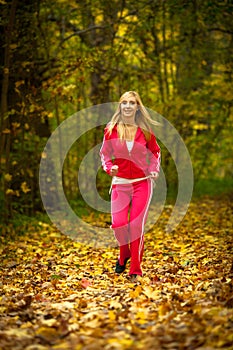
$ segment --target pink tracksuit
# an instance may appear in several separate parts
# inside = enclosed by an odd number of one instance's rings
[[[128,179],[125,184],[112,184],[111,202],[112,228],[119,245],[120,249],[119,261],[120,265],[124,265],[125,259],[130,257],[130,268],[129,275],[133,274],[142,275],[141,263],[144,249],[144,229],[153,192],[153,182],[149,176],[151,172],[159,172],[160,166],[160,149],[152,132],[151,137],[147,142],[143,131],[138,127],[135,137],[133,147],[130,152],[127,147],[126,142],[119,140],[117,132],[117,127],[115,127],[110,135],[106,126],[104,134],[104,138],[100,153],[103,169],[109,174],[113,165],[118,165],[118,170],[117,177],[121,179]]]

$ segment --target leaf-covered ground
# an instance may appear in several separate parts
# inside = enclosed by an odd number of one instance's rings
[[[171,210],[170,206],[165,208],[158,222],[145,236],[145,251],[143,264],[144,276],[136,282],[130,282],[127,269],[120,277],[114,273],[114,266],[118,252],[117,248],[95,249],[73,241],[60,233],[50,225],[39,223],[37,228],[29,225],[27,231],[13,240],[13,235],[6,235],[9,229],[5,228],[1,240],[0,350],[37,350],[54,349],[58,350],[101,349],[144,349],[149,350],[172,349],[196,349],[200,350],[233,349],[233,253],[232,204],[229,198],[215,200],[207,199],[191,204],[188,213],[176,231],[172,233],[165,233],[164,227]]]

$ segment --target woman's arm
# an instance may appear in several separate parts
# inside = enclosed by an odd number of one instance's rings
[[[102,145],[100,151],[100,156],[103,169],[105,171],[110,175],[112,176],[111,170],[113,166],[112,158],[113,156],[113,150],[110,136],[106,127],[104,131],[104,136]]]
[[[160,148],[158,144],[157,143],[155,135],[152,132],[150,140],[148,141],[147,146],[149,150],[149,172],[154,174],[154,177],[158,177],[159,176],[154,173],[156,173],[158,174],[160,170],[161,156]]]

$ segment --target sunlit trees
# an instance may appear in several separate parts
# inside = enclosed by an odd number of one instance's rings
[[[127,90],[138,90],[146,106],[158,112],[168,119],[180,133],[189,149],[192,158],[196,181],[202,178],[217,176],[223,178],[231,175],[229,149],[231,140],[232,106],[232,70],[233,30],[231,18],[232,6],[228,1],[189,1],[159,0],[155,2],[146,0],[132,1],[104,1],[86,0],[56,1],[40,0],[33,4],[23,1],[0,1],[2,13],[1,32],[1,167],[1,191],[7,217],[15,210],[30,214],[41,208],[38,184],[38,167],[42,150],[51,132],[72,114],[89,106],[118,100],[120,94]],[[92,147],[101,142],[102,127],[83,136],[71,149],[64,164],[64,187],[68,196],[76,198],[79,194],[77,183],[77,175],[81,159]],[[163,166],[167,176],[169,185],[176,185],[174,162],[164,147],[163,152]],[[100,190],[107,184],[101,173],[98,186]],[[94,156],[93,165],[100,161]],[[80,124],[85,123],[86,119],[81,117]],[[87,186],[89,179],[87,174],[86,178]]]

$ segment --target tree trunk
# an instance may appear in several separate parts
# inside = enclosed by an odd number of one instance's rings
[[[3,76],[2,80],[1,101],[1,132],[0,155],[0,159],[1,173],[9,174],[10,164],[11,133],[10,130],[10,122],[8,114],[8,99],[9,81],[9,77],[11,65],[11,48],[12,38],[14,38],[13,27],[14,29],[15,18],[18,0],[12,0],[11,7],[9,17],[9,21],[5,29],[5,44],[4,55]],[[4,193],[5,211],[6,218],[11,216],[11,196],[6,192],[8,184],[4,177]],[[2,166],[2,158],[3,154],[5,159],[4,158],[5,165]]]

